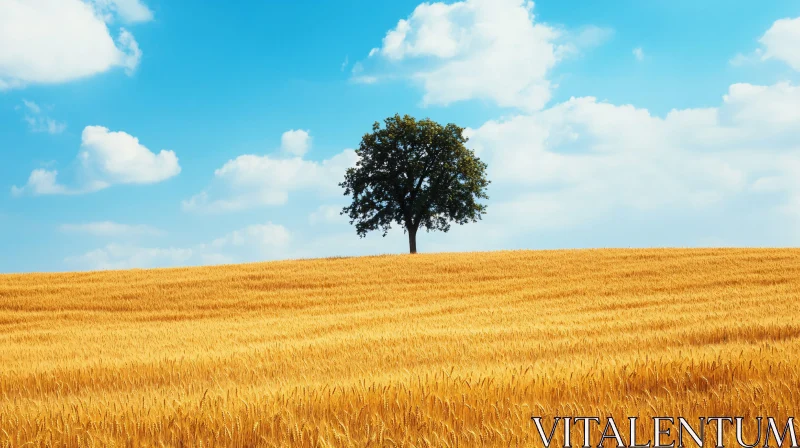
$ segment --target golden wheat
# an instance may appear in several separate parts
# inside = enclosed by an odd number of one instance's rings
[[[800,399],[800,250],[607,250],[474,253],[308,260],[200,268],[0,276],[0,446],[541,446],[531,415],[665,416],[760,415],[784,418],[795,414]]]

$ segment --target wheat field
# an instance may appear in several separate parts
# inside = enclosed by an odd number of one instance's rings
[[[306,260],[195,268],[0,276],[0,446],[448,446],[543,446],[530,417],[563,415],[634,416],[793,416],[800,402],[800,249],[645,249],[629,250],[524,251]]]

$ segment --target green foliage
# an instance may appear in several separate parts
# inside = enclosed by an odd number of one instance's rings
[[[373,126],[373,132],[364,135],[356,153],[360,158],[355,167],[347,170],[344,181],[340,184],[353,199],[352,204],[341,211],[348,215],[359,236],[364,237],[367,232],[381,229],[385,237],[393,222],[401,225],[410,235],[411,252],[415,252],[415,236],[418,229],[449,231],[452,222],[461,225],[479,220],[486,210],[486,206],[479,203],[478,199],[488,199],[486,192],[489,182],[486,178],[486,166],[465,144],[468,140],[463,134],[463,128],[450,124],[443,126],[429,119],[416,120],[412,117],[396,115],[386,119],[384,129],[377,121]]]

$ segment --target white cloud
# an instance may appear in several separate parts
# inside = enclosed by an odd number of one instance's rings
[[[322,205],[309,215],[309,223],[313,225],[320,224],[348,223],[348,218],[340,214],[343,208],[342,206]]]
[[[633,49],[632,53],[637,60],[640,61],[644,60],[644,52],[642,48],[641,47],[637,47]]]
[[[90,251],[80,256],[68,257],[64,260],[66,264],[73,268],[96,270],[126,269],[135,268],[164,267],[188,265],[195,253],[192,249],[176,248],[147,248],[124,244],[109,244],[104,247]]]
[[[423,3],[416,8],[408,20],[401,20],[395,28],[387,33],[379,54],[389,60],[397,62],[407,59],[424,58],[432,63],[414,73],[413,77],[425,87],[424,104],[447,105],[454,102],[476,98],[491,99],[500,105],[534,109],[541,108],[550,98],[551,83],[545,77],[557,62],[555,41],[559,34],[554,28],[533,22],[532,3],[519,0],[468,0],[451,4],[437,3]]]
[[[166,234],[162,230],[146,225],[134,225],[124,224],[108,221],[102,221],[98,222],[93,222],[78,224],[64,224],[59,226],[59,230],[66,233],[78,233],[104,237],[120,237],[143,236],[160,236]]]
[[[470,143],[487,163],[494,188],[502,192],[490,205],[491,212],[507,227],[532,228],[565,228],[594,221],[616,210],[626,210],[641,217],[666,211],[699,212],[712,206],[746,198],[755,191],[767,188],[778,189],[790,198],[789,203],[800,202],[800,182],[795,182],[800,164],[800,88],[786,82],[770,86],[733,84],[717,108],[674,110],[662,118],[651,115],[646,109],[600,102],[593,98],[575,98],[537,113],[488,122],[479,128],[469,130]]]
[[[351,72],[352,74],[351,81],[360,84],[373,84],[378,82],[378,78],[375,76],[367,75],[363,75],[364,70],[364,66],[362,62],[356,62],[353,66]],[[373,49],[370,53],[370,57],[377,52],[378,49]]]
[[[312,143],[312,139],[309,134],[309,131],[305,130],[289,130],[282,134],[281,141],[281,150],[292,155],[302,157],[310,148]]]
[[[771,27],[759,40],[764,48],[762,59],[776,59],[785,62],[795,70],[800,72],[800,17],[792,19],[788,18],[775,21]]]
[[[182,202],[182,208],[187,211],[218,212],[229,212],[264,206],[286,204],[290,192],[297,190],[308,190],[326,194],[339,194],[338,183],[342,181],[346,169],[354,165],[357,159],[354,151],[348,149],[329,159],[319,162],[297,158],[278,158],[268,155],[243,155],[227,162],[214,172],[214,181],[208,189]]]
[[[41,108],[34,102],[26,100],[23,99],[23,103],[24,105],[31,114],[37,115],[41,113]]]
[[[110,183],[135,184],[147,184],[160,182],[179,174],[181,169],[174,151],[168,150],[161,150],[157,155],[141,144],[138,139],[124,132],[113,132],[104,127],[98,126],[87,126],[84,130],[82,136],[82,150],[79,157],[85,166],[93,170],[101,180]]]
[[[375,84],[379,81],[378,77],[374,76],[365,75],[361,76],[355,76],[351,78],[352,82],[354,82],[358,84]]]
[[[53,119],[44,114],[40,106],[34,102],[23,99],[25,111],[24,119],[29,124],[29,129],[33,132],[45,132],[51,134],[58,134],[63,132],[66,128],[66,124]]]
[[[533,13],[533,2],[520,0],[465,0],[449,4],[441,3],[423,3],[418,6],[408,19],[399,21],[396,27],[387,33],[380,48],[370,51],[370,57],[379,55],[393,64],[391,72],[397,72],[399,63],[407,61],[412,73],[411,77],[424,87],[423,103],[427,105],[447,105],[459,101],[473,99],[488,99],[502,106],[519,108],[531,111],[541,109],[550,99],[552,85],[546,77],[560,59],[603,42],[614,33],[610,30],[593,26],[569,33],[535,21]],[[357,74],[354,69],[354,82],[374,83],[378,78],[373,74],[360,76],[361,68]]]
[[[115,67],[123,67],[129,73],[135,69],[141,57],[141,52],[133,35],[125,29],[118,30],[116,42],[106,22],[115,13],[131,22],[143,21],[147,8],[137,0],[120,0],[102,2],[113,6],[106,17],[100,16],[97,5],[78,0],[2,0],[0,4],[0,90],[24,87],[28,84],[46,84],[61,83],[105,72]]]
[[[26,192],[35,195],[70,194],[76,193],[57,183],[56,179],[58,173],[56,170],[36,169],[31,173],[25,186],[22,187],[12,186],[11,191],[14,196],[20,196]]]
[[[285,249],[291,240],[291,234],[285,227],[269,223],[261,225],[253,225],[232,232],[209,243],[199,244],[188,247],[144,247],[128,244],[110,244],[78,256],[68,257],[63,261],[71,268],[95,270],[165,267],[216,264],[228,264],[237,262],[258,261],[281,258],[285,253]]]
[[[104,18],[108,22],[113,21],[114,15],[118,15],[121,20],[127,23],[147,22],[153,20],[153,13],[146,5],[139,0],[91,0],[98,14]]]
[[[281,225],[277,225],[270,223],[259,225],[252,225],[240,230],[237,230],[215,240],[211,243],[211,247],[217,248],[251,246],[255,245],[262,248],[279,247],[286,246],[290,241],[291,237],[289,231]]]
[[[792,19],[786,18],[775,21],[769,29],[758,39],[761,46],[750,53],[746,54],[739,53],[730,60],[730,64],[737,67],[761,62],[772,59],[782,61],[796,71],[800,71],[800,17]]]
[[[123,132],[112,132],[102,126],[88,126],[83,130],[81,149],[78,155],[82,183],[75,187],[67,187],[56,182],[57,171],[40,169],[34,170],[29,178],[28,183],[23,187],[12,187],[12,192],[17,195],[27,192],[34,195],[57,194],[78,194],[101,190],[115,184],[150,184],[160,182],[180,174],[181,169],[174,151],[162,149],[157,155],[141,144],[137,138]]]
[[[139,64],[142,53],[135,39],[131,33],[125,29],[121,29],[118,40],[120,45],[127,50],[124,54],[120,64],[125,70],[126,74],[131,75],[134,73]]]
[[[763,60],[763,49],[756,49],[755,51],[747,55],[740,53],[730,59],[729,64],[735,67],[740,67],[757,63]]]
[[[559,43],[556,49],[556,55],[558,59],[581,54],[581,53],[599,46],[607,42],[615,34],[613,29],[589,25],[570,32],[561,31],[558,41]]]

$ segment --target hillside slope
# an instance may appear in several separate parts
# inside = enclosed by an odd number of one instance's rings
[[[781,417],[798,413],[800,391],[800,250],[714,249],[666,250],[527,251],[307,260],[200,268],[0,276],[0,445],[64,443],[73,446],[118,444],[208,446],[400,446],[541,446],[531,415],[668,416],[759,415]]]

